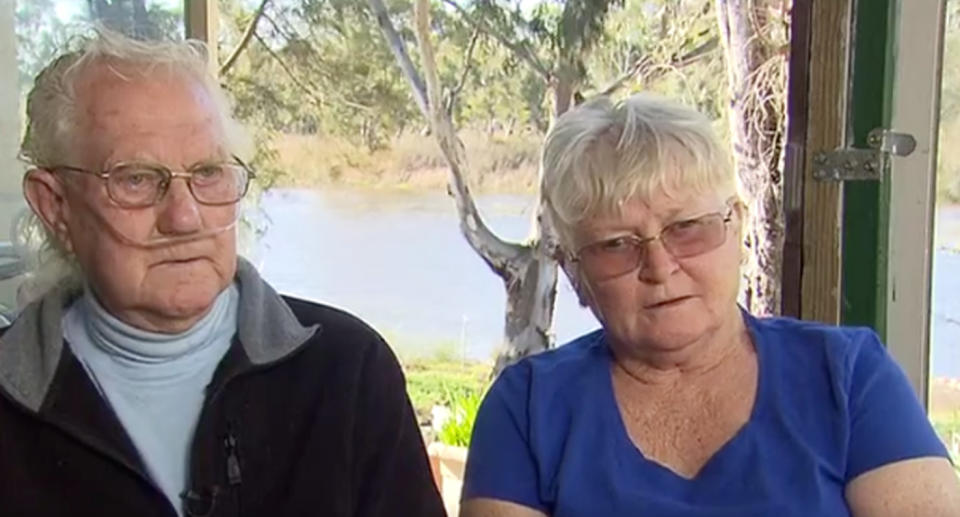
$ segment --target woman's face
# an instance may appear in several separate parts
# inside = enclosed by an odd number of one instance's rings
[[[674,352],[715,332],[740,315],[736,303],[740,274],[742,205],[715,194],[677,196],[671,197],[660,191],[649,200],[630,199],[618,213],[589,218],[573,229],[575,265],[570,269],[582,300],[594,312],[615,344],[648,352]]]

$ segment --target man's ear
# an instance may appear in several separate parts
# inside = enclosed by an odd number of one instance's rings
[[[33,212],[41,221],[49,232],[53,234],[64,248],[69,252],[74,251],[70,241],[67,222],[70,212],[63,183],[51,172],[45,169],[35,168],[27,172],[23,181],[23,191],[27,202]]]

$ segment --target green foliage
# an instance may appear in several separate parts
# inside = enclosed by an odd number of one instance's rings
[[[252,161],[260,187],[338,182],[361,185],[391,183],[432,188],[445,181],[445,162],[425,128],[426,124],[413,101],[410,91],[364,0],[270,0],[255,33],[221,81],[234,99],[236,116],[252,130],[257,148]],[[468,147],[472,186],[501,191],[534,190],[538,145],[550,123],[557,81],[565,81],[582,97],[588,97],[625,73],[642,57],[664,64],[717,36],[711,0],[571,0],[563,3],[551,0],[433,0],[431,18],[443,97]],[[85,14],[67,22],[56,17],[56,0],[33,0],[17,4],[18,60],[24,92],[40,68],[69,45],[70,36],[84,31],[93,18],[128,33],[150,36],[180,37],[182,12],[151,0],[87,0]],[[620,93],[649,89],[679,98],[722,120],[726,113],[725,74],[719,52],[682,69],[665,67],[647,82],[626,81]],[[220,26],[219,54],[223,60],[236,49],[260,2],[255,0],[219,0]],[[412,26],[412,0],[386,0],[388,10],[415,63],[419,62]]]
[[[950,0],[947,4],[947,14],[943,57],[940,126],[940,140],[937,179],[937,193],[939,201],[960,203],[960,147],[950,144],[960,138],[960,88],[956,88],[960,83],[960,0]]]
[[[960,450],[958,450],[956,444],[960,444],[960,411],[955,411],[950,413],[935,414],[931,416],[931,421],[936,432],[948,447],[952,456],[954,466],[960,476]]]
[[[474,391],[460,395],[454,396],[451,409],[451,416],[441,428],[438,434],[438,440],[444,444],[463,447],[468,447],[479,407],[483,399],[483,392]]]
[[[434,357],[425,359],[402,360],[406,378],[408,395],[420,422],[430,421],[430,411],[435,406],[452,407],[458,399],[467,397],[472,393],[484,392],[489,383],[490,364],[474,362],[463,362],[448,358]]]
[[[653,64],[651,72],[652,82],[632,82],[623,89],[623,94],[646,90],[657,92],[693,106],[714,119],[723,119],[727,114],[727,94],[726,71],[720,45],[700,59],[682,68],[669,64],[719,36],[712,0],[692,0],[684,2],[675,2],[671,0],[650,0],[645,2],[628,1],[623,8],[610,13],[603,42],[593,53],[588,69],[593,87],[600,87],[612,81],[633,63],[645,56]]]
[[[273,2],[258,26],[258,37],[250,42],[239,61],[223,79],[238,104],[238,114],[241,119],[278,132],[344,136],[373,150],[382,147],[392,134],[404,130],[409,122],[419,117],[403,79],[364,4],[351,0],[304,0],[300,2]],[[251,12],[237,1],[221,1],[221,10],[227,23],[225,41],[227,49],[236,45],[251,16]],[[404,1],[400,7],[410,9]]]
[[[679,3],[668,0],[589,0],[518,2],[507,0],[434,0],[431,19],[444,98],[458,127],[487,135],[487,150],[470,155],[471,164],[484,178],[510,169],[502,164],[522,163],[512,169],[523,177],[513,184],[526,184],[528,153],[525,141],[541,139],[551,120],[551,95],[558,76],[585,97],[622,75],[643,56],[655,63],[668,63],[718,35],[710,0],[695,0]],[[275,0],[269,4],[256,35],[223,80],[237,102],[238,118],[275,136],[280,153],[275,166],[288,172],[279,182],[300,185],[342,181],[362,185],[390,181],[419,184],[409,173],[414,163],[425,169],[443,169],[445,164],[430,139],[417,137],[426,125],[414,104],[408,86],[365,3],[352,0]],[[725,116],[725,77],[722,60],[717,53],[684,68],[660,70],[645,84],[627,80],[623,93],[650,88],[691,103],[718,119]],[[255,1],[221,0],[222,28],[221,54],[233,49],[252,18]],[[389,0],[386,6],[415,63],[417,48],[412,31],[412,0]],[[318,147],[308,150],[291,148],[290,141],[308,137]],[[499,149],[516,149],[518,153],[500,158]],[[410,142],[416,142],[416,152],[408,152]]]
[[[59,53],[66,47],[71,35],[84,31],[77,23],[64,23],[56,16],[54,0],[32,0],[28,2],[17,2],[15,16],[16,22],[17,54],[21,92],[27,92],[32,85],[34,77]]]
[[[115,31],[140,39],[167,39],[182,34],[182,12],[172,10],[156,5],[148,5],[147,0],[87,0],[90,18]]]

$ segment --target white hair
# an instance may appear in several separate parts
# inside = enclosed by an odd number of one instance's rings
[[[211,70],[205,45],[198,41],[145,41],[135,40],[97,26],[90,35],[73,39],[70,45],[73,49],[57,57],[38,74],[28,95],[26,108],[27,124],[19,155],[31,164],[40,168],[68,164],[74,159],[74,133],[81,122],[78,118],[77,79],[94,67],[106,65],[109,70],[123,80],[130,80],[130,72],[148,76],[159,70],[179,74],[199,82],[212,99],[225,135],[224,146],[231,154],[247,159],[253,146],[243,127],[232,117],[230,102]],[[75,260],[46,228],[35,214],[27,210],[14,221],[12,234],[15,247],[25,267],[26,276],[18,292],[18,305],[23,305],[39,297],[54,285],[65,283],[76,285],[83,280]]]
[[[737,182],[730,158],[712,128],[711,122],[697,111],[659,96],[644,93],[634,95],[615,103],[605,96],[592,100],[560,116],[547,136],[541,160],[541,189],[563,246],[571,247],[573,230],[583,220],[602,213],[616,213],[624,202],[633,198],[648,199],[660,190],[671,196],[715,192],[723,196],[737,196]]]

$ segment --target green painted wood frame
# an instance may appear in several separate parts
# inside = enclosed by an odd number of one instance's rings
[[[887,240],[890,194],[889,167],[883,171],[884,181],[845,182],[843,189],[841,291],[841,323],[849,325],[863,325],[873,327],[884,339],[886,327]],[[896,26],[897,0],[855,0],[853,18],[854,28],[851,67],[852,82],[848,106],[847,143],[857,148],[867,148],[867,135],[875,128],[889,127],[891,116],[895,34]]]

